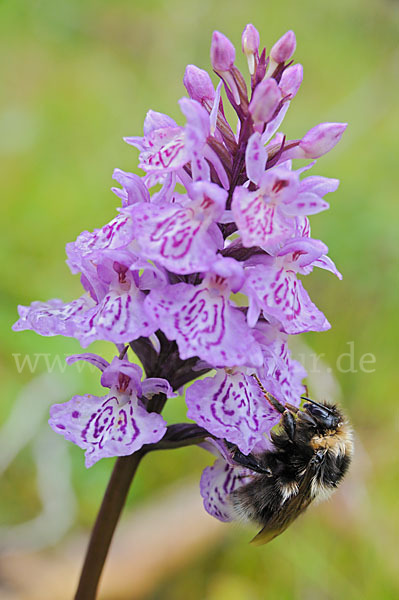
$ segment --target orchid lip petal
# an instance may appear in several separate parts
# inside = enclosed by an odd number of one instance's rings
[[[286,270],[283,266],[272,265],[268,267],[256,266],[247,271],[247,284],[256,297],[257,301],[265,314],[277,319],[286,333],[293,335],[307,331],[325,331],[331,327],[326,318],[312,302],[302,284],[297,278],[295,273],[291,269]]]
[[[101,384],[111,390],[106,396],[99,397],[91,395],[75,396],[66,403],[53,405],[50,410],[50,418],[49,423],[53,430],[79,446],[86,451],[86,466],[89,467],[102,458],[129,455],[138,450],[145,444],[157,443],[166,433],[166,423],[162,416],[156,413],[148,413],[139,398],[142,394],[143,388],[156,392],[163,391],[169,395],[173,394],[169,383],[163,379],[146,380],[146,384],[142,386],[141,381],[142,370],[139,366],[126,360],[115,357],[110,364],[99,356],[89,353],[69,357],[70,363],[80,360],[86,360],[102,369]]]
[[[189,193],[193,201],[188,204],[184,205],[178,203],[138,204],[128,208],[133,224],[136,239],[140,244],[141,255],[149,259],[156,260],[166,268],[176,273],[191,273],[197,271],[208,271],[215,258],[217,248],[210,230],[212,225],[222,214],[225,207],[227,193],[214,184],[206,182],[198,182],[191,185]]]
[[[63,303],[62,300],[54,299],[47,302],[33,302],[30,307],[19,306],[20,319],[13,326],[13,331],[32,330],[44,336],[50,336],[61,335],[71,337],[75,337],[79,331],[79,318],[95,305],[94,301],[86,295],[78,299],[68,303]]]
[[[218,370],[215,376],[194,382],[187,391],[186,400],[188,407],[187,416],[201,426],[205,428],[216,437],[224,438],[233,443],[246,455],[251,452],[258,441],[280,420],[280,416],[269,404],[254,379],[239,370],[229,373],[224,370]]]
[[[74,396],[70,401],[63,404],[56,404],[51,407],[49,423],[53,430],[79,446],[86,451],[86,466],[90,467],[102,458],[129,455],[141,448],[144,444],[155,443],[161,439],[166,431],[166,424],[162,416],[155,413],[149,413],[142,407],[137,399],[133,398],[123,402],[113,393],[99,398],[91,395],[81,396]]]
[[[229,522],[236,518],[233,507],[230,501],[230,494],[246,482],[243,476],[248,474],[248,471],[242,468],[238,469],[231,466],[222,459],[218,459],[212,466],[204,468],[200,483],[200,492],[203,499],[205,510],[212,516],[223,522]]]
[[[164,333],[169,339],[176,340],[181,358],[186,359],[197,356],[215,366],[222,365],[232,366],[239,364],[245,364],[260,365],[262,360],[259,348],[246,324],[244,315],[227,301],[224,288],[219,291],[210,280],[198,286],[180,283],[158,290],[152,290],[145,300],[147,308]]]

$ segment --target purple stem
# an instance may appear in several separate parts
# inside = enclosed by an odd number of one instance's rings
[[[145,446],[139,451],[129,456],[119,457],[116,462],[91,534],[76,594],[74,600],[95,600],[99,582],[115,529],[126,500],[130,486],[142,457],[149,451],[173,449],[201,443],[210,435],[206,430],[194,424],[181,423],[168,426],[166,436],[158,443]]]
[[[76,594],[74,600],[95,600],[99,581],[117,523],[126,499],[131,482],[135,474],[144,452],[139,451],[129,456],[119,457],[116,461],[90,538]]]

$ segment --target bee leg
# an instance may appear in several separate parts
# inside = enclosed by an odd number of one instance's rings
[[[286,404],[285,402],[285,408],[291,411],[291,412],[296,414],[296,413],[300,412],[300,408],[296,407],[293,405],[287,402]]]
[[[229,442],[225,443],[232,452],[232,458],[237,464],[259,473],[271,475],[270,469],[260,464],[252,454],[245,455],[239,450],[237,446]]]
[[[245,475],[235,475],[235,479],[238,480],[246,480],[251,476],[243,474]]]
[[[258,384],[266,399],[271,405],[274,409],[282,414],[284,413],[285,409],[284,405],[283,405],[273,396],[268,392],[266,390],[258,377],[254,372],[252,375],[254,377]]]
[[[290,440],[293,441],[294,439],[296,427],[295,417],[291,411],[286,410],[283,414],[282,419],[282,425]]]

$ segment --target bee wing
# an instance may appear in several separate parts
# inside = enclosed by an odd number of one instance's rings
[[[285,531],[288,526],[294,521],[296,517],[308,507],[312,500],[311,493],[311,482],[318,468],[316,462],[310,461],[299,487],[298,493],[287,500],[269,521],[249,543],[256,545],[264,545]]]

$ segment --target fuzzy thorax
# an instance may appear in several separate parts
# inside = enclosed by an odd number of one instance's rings
[[[314,451],[323,450],[323,449],[331,453],[334,457],[345,456],[351,459],[353,452],[353,438],[352,429],[349,424],[346,422],[335,429],[325,431],[322,435],[318,434],[314,435],[310,440],[310,444]]]

